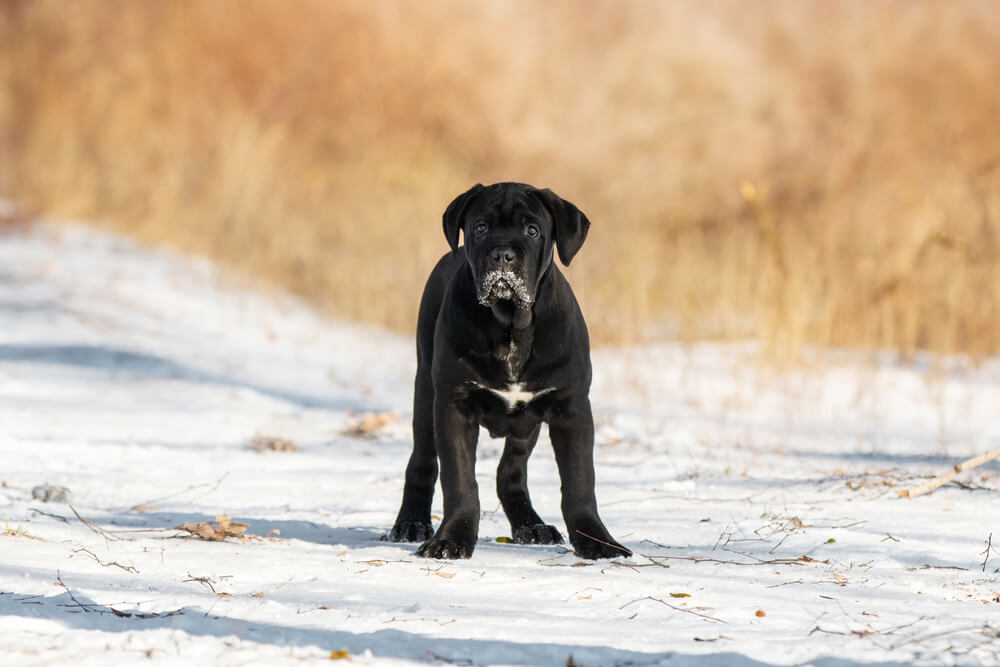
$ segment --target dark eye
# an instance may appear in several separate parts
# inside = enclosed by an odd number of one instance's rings
[[[528,223],[525,228],[525,234],[532,238],[538,238],[540,231],[538,226],[532,223]]]
[[[480,221],[474,225],[474,233],[480,236],[485,234],[488,230],[488,225],[484,222]]]

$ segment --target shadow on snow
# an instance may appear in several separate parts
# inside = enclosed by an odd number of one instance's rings
[[[248,389],[265,396],[294,404],[304,408],[351,409],[358,406],[344,401],[337,401],[265,386],[218,374],[208,373],[162,357],[124,349],[95,345],[71,344],[63,345],[41,344],[0,344],[0,361],[19,363],[36,363],[65,365],[91,369],[129,373],[139,377],[161,379],[176,379],[199,383]]]
[[[284,540],[294,539],[326,546],[344,546],[350,548],[361,548],[375,546],[385,534],[385,531],[366,527],[333,527],[325,524],[302,520],[272,520],[241,516],[232,516],[231,521],[235,523],[244,523],[250,525],[244,535],[249,536],[266,537],[270,534],[277,536]],[[106,520],[96,522],[102,527],[112,532],[116,529],[125,529],[158,531],[175,528],[187,523],[211,523],[215,521],[215,516],[187,513],[159,512],[147,512],[139,515],[121,514]]]
[[[536,665],[543,664],[566,665],[571,657],[574,664],[638,667],[701,665],[731,665],[737,667],[766,667],[770,665],[733,652],[721,652],[713,654],[648,653],[612,647],[439,637],[389,629],[361,633],[265,623],[209,613],[194,607],[158,612],[144,612],[98,604],[71,588],[65,593],[53,596],[24,595],[0,591],[0,616],[16,616],[45,619],[60,622],[71,628],[88,631],[129,632],[169,628],[192,636],[227,637],[284,647],[316,648],[322,651],[346,650],[352,655],[361,655],[368,651],[376,657],[467,665],[497,664]],[[835,658],[821,658],[807,663],[819,667],[845,667],[856,663]],[[905,664],[882,662],[869,664],[884,667]]]

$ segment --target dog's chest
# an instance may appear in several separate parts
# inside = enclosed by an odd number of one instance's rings
[[[524,384],[518,382],[509,384],[502,388],[489,387],[482,384],[477,383],[478,387],[487,391],[501,399],[505,405],[507,413],[512,413],[519,408],[527,405],[537,398],[555,390],[554,386],[534,391],[529,390],[525,388]]]
[[[481,375],[479,380],[474,382],[475,386],[500,400],[502,407],[496,417],[508,418],[523,411],[536,399],[553,391],[555,387],[529,388],[532,384],[537,387],[537,383],[530,383],[525,380],[526,370],[531,353],[533,338],[533,333],[530,328],[524,329],[511,328],[499,334],[494,340],[491,355],[499,368],[495,366]]]
[[[508,385],[518,383],[530,354],[532,341],[531,331],[519,330],[512,330],[505,333],[501,339],[494,347],[492,356],[501,363],[505,372]]]

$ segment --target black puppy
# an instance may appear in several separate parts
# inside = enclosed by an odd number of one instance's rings
[[[584,318],[567,281],[552,260],[554,247],[567,267],[586,239],[590,222],[578,209],[549,190],[516,183],[500,183],[485,187],[478,184],[449,204],[443,216],[444,232],[452,250],[439,261],[427,281],[419,310],[413,428],[414,448],[407,467],[402,504],[390,537],[395,541],[424,541],[416,553],[429,558],[470,558],[477,540],[480,508],[475,472],[475,453],[480,424],[495,437],[507,437],[497,473],[497,492],[517,543],[558,544],[563,540],[557,528],[543,523],[531,504],[526,484],[527,460],[536,443],[541,422],[547,422],[562,484],[562,511],[572,545],[582,556],[592,559],[632,555],[612,538],[597,513],[593,462],[594,426],[588,394],[591,381],[589,339]],[[444,500],[444,518],[436,534],[432,530],[430,511],[439,462]],[[458,246],[460,229],[464,232],[465,246]]]

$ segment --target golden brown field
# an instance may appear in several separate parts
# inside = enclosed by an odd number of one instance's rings
[[[1000,7],[995,1],[552,2],[179,0],[169,2],[6,0],[0,5],[0,194],[46,216],[91,220],[137,237],[214,257],[255,280],[292,289],[337,315],[411,331],[423,278],[446,246],[438,223],[445,204],[476,181],[518,180],[549,187],[579,205],[593,221],[591,237],[569,272],[597,342],[614,343],[667,339],[757,339],[775,354],[794,353],[804,344],[960,353],[976,358],[1000,352]]]

